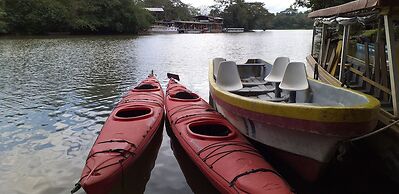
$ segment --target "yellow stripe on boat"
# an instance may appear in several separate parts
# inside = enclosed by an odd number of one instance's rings
[[[376,99],[368,95],[353,90],[345,89],[348,91],[367,98],[368,103],[361,104],[356,106],[347,106],[343,107],[337,106],[313,106],[304,104],[286,103],[279,103],[249,98],[237,95],[223,90],[218,87],[213,76],[213,63],[211,59],[209,67],[209,75],[208,75],[210,91],[215,97],[225,102],[234,106],[254,112],[270,115],[296,119],[307,120],[322,122],[341,122],[353,123],[366,122],[377,119],[377,113],[381,103]],[[342,88],[331,86],[342,91]],[[316,80],[319,84],[327,85],[325,84]]]

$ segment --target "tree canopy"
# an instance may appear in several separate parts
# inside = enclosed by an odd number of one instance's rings
[[[216,4],[210,7],[211,8],[210,15],[223,17],[225,27],[242,27],[246,30],[261,29],[303,29],[312,28],[313,24],[313,21],[307,17],[307,13],[300,12],[292,7],[288,8],[280,13],[272,14],[265,8],[265,4],[260,2],[250,3],[245,2],[245,0],[215,0]]]
[[[280,12],[276,14],[272,21],[272,27],[275,29],[309,29],[313,27],[313,20],[307,17],[308,13],[309,12],[298,12],[298,10],[291,7],[285,10]]]
[[[210,15],[217,16],[224,18],[224,25],[227,27],[242,27],[246,29],[265,29],[270,28],[271,23],[272,15],[265,7],[264,3],[257,2],[253,3],[247,3],[243,0],[216,0],[217,4],[211,7]]]
[[[163,8],[164,10],[164,18],[162,19],[171,20],[191,20],[193,16],[198,15],[199,11],[199,9],[193,7],[193,6],[182,3],[180,0],[143,0],[144,6],[147,7],[154,7]]]
[[[149,12],[143,9],[139,1],[129,0],[0,0],[0,33],[25,34],[43,34],[51,32],[91,33],[136,33],[148,27],[153,19]]]
[[[309,8],[314,11],[315,10],[321,9],[325,8],[342,4],[352,1],[354,0],[327,0],[329,1],[323,0],[296,0],[295,5],[301,6]]]

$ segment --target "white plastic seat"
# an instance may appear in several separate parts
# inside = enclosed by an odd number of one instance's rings
[[[293,62],[289,63],[286,70],[282,81],[279,87],[284,90],[291,91],[297,91],[306,90],[310,87],[309,86],[306,73],[305,64],[301,62]]]
[[[228,91],[235,91],[239,90],[243,88],[243,85],[241,81],[236,63],[232,61],[222,61],[219,66],[217,75],[216,84],[222,89]]]
[[[221,61],[222,62],[227,60],[223,58],[214,58],[213,61],[213,71],[214,77],[216,80],[218,72]]]
[[[288,65],[290,61],[288,57],[278,57],[273,64],[272,69],[270,73],[264,80],[268,82],[272,82],[277,83],[282,81],[284,74]]]

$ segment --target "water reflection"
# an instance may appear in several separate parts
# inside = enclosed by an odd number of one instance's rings
[[[207,76],[209,59],[216,57],[222,57],[243,62],[248,58],[262,58],[271,62],[278,56],[290,56],[292,61],[304,61],[310,49],[312,31],[269,31],[260,33],[226,34],[187,34],[144,36],[137,37],[127,36],[111,36],[39,38],[35,37],[0,38],[0,193],[27,193],[31,194],[68,193],[79,177],[88,153],[103,124],[114,106],[128,89],[147,76],[154,69],[165,88],[167,82],[166,73],[171,72],[180,74],[184,84],[205,99],[209,98]],[[166,135],[160,149],[155,165],[145,189],[145,193],[187,193],[191,192],[170,147],[169,139]]]
[[[138,158],[132,167],[126,170],[123,178],[123,181],[116,185],[113,189],[110,194],[137,194],[144,193],[147,183],[150,179],[151,171],[154,167],[156,158],[157,158],[158,152],[162,142],[163,126],[162,122],[161,127],[155,135],[144,152],[142,153],[142,157]]]
[[[178,141],[174,135],[170,127],[168,126],[167,125],[166,129],[168,132],[169,137],[171,138],[170,145],[173,151],[173,153],[177,160],[187,182],[193,192],[197,194],[215,194],[219,193],[217,189],[212,185],[206,177],[195,164],[190,158]]]

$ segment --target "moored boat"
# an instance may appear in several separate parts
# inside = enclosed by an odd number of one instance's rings
[[[254,140],[271,148],[275,157],[283,161],[308,181],[316,181],[325,167],[337,153],[338,143],[367,133],[373,130],[377,123],[377,113],[380,105],[379,101],[370,96],[353,91],[328,85],[312,79],[307,78],[304,64],[296,62],[290,63],[288,58],[282,57],[276,59],[274,66],[261,60],[249,60],[244,64],[240,64],[220,58],[212,60],[209,69],[210,101],[216,109],[228,119],[241,133]]]
[[[122,183],[128,169],[132,167],[141,155],[155,135],[159,128],[163,128],[163,115],[164,117],[163,101],[164,95],[160,84],[152,74],[129,92],[116,106],[105,123],[87,158],[81,177],[73,192],[75,192],[81,187],[89,194],[108,194],[115,184]]]
[[[173,26],[154,25],[153,26],[152,25],[148,31],[149,33],[154,34],[175,34],[179,33],[178,28]]]
[[[237,129],[226,120],[223,116],[218,113],[208,104],[196,94],[191,92],[173,79],[170,79],[165,100],[165,106],[169,123],[175,137],[189,157],[197,166],[200,170],[221,193],[271,193],[275,194],[292,193],[290,188],[283,179],[246,139],[238,133]]]

